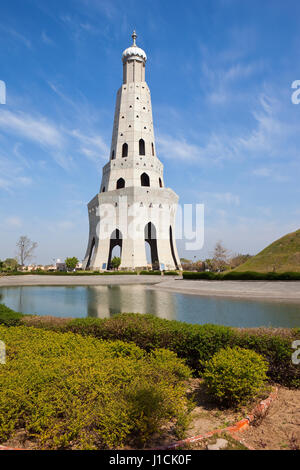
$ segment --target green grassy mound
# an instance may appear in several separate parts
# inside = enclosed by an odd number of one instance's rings
[[[119,447],[132,442],[142,445],[155,433],[159,432],[170,420],[178,429],[184,422],[189,410],[184,381],[191,375],[188,367],[170,351],[162,350],[155,350],[148,354],[136,345],[118,341],[110,342],[68,333],[61,333],[23,326],[7,327],[1,325],[0,330],[0,338],[6,345],[7,358],[6,364],[0,366],[0,443],[13,436],[15,431],[22,428],[26,433],[27,438],[36,443],[38,449],[102,449]]]
[[[286,235],[268,246],[255,256],[234,270],[236,272],[252,271],[259,272],[270,272],[275,271],[279,273],[284,272],[300,272],[300,230]]]

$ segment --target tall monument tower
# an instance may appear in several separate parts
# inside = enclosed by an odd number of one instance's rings
[[[146,53],[135,44],[137,36],[134,30],[132,37],[134,43],[122,53],[123,68],[123,83],[117,94],[110,157],[110,161],[104,166],[100,191],[88,204],[90,230],[87,249],[83,265],[85,269],[101,270],[110,269],[113,249],[119,245],[121,253],[121,268],[126,269],[147,267],[146,244],[150,246],[152,268],[157,269],[177,269],[181,267],[176,247],[175,234],[175,222],[178,198],[174,191],[164,187],[163,166],[157,156],[154,135],[150,90],[145,80]]]

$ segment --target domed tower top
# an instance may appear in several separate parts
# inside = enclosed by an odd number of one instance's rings
[[[145,64],[147,60],[147,56],[144,50],[140,48],[136,45],[136,41],[137,35],[134,30],[132,35],[133,43],[129,48],[125,49],[122,55],[123,67],[123,83],[125,84],[131,82],[140,82],[145,81]]]

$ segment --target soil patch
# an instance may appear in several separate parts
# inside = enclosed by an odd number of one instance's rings
[[[300,390],[296,390],[279,387],[277,399],[272,403],[264,418],[260,419],[246,431],[235,435],[239,439],[247,445],[257,450],[300,450]]]

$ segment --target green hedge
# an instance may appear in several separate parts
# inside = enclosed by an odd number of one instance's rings
[[[291,356],[294,351],[291,347],[292,340],[300,338],[298,330],[291,330],[289,336],[272,333],[272,330],[264,329],[258,329],[256,333],[217,325],[193,325],[177,321],[171,321],[158,318],[151,315],[131,314],[121,314],[108,319],[95,319],[89,318],[72,320],[66,325],[62,327],[65,331],[70,331],[84,335],[90,335],[104,339],[116,339],[133,342],[143,349],[149,351],[154,348],[166,348],[172,350],[180,357],[186,360],[187,364],[195,371],[196,375],[201,375],[204,369],[204,364],[218,351],[223,348],[237,346],[255,351],[263,356],[269,363],[268,375],[270,380],[292,387],[300,387],[300,367],[291,363]]]
[[[5,274],[10,276],[23,275],[43,275],[66,276],[82,276],[103,275],[137,275],[137,272],[133,271],[109,271],[105,272],[93,271],[78,272],[56,271],[42,271],[26,272],[16,271],[18,272],[13,272],[7,273]]]
[[[161,271],[142,271],[141,270],[140,275],[161,275]]]
[[[165,271],[164,274],[166,276],[177,276],[180,274],[176,271]]]
[[[34,447],[40,449],[97,449],[118,448],[130,444],[142,446],[155,434],[161,433],[171,420],[179,433],[182,429],[187,420],[190,408],[186,392],[186,381],[191,374],[187,366],[170,351],[160,349],[147,354],[135,345],[117,341],[111,342],[100,341],[91,337],[85,338],[69,333],[65,334],[25,327],[8,328],[0,325],[0,339],[6,343],[7,361],[0,368],[0,442],[4,442],[21,429]]]
[[[9,310],[6,306],[1,306],[2,316],[6,324],[12,324],[23,322],[28,325],[62,331],[69,331],[86,336],[93,336],[99,339],[121,340],[128,342],[133,342],[144,350],[149,351],[154,348],[164,348],[172,350],[180,357],[186,360],[187,364],[199,375],[203,372],[205,362],[211,358],[221,348],[237,346],[253,350],[265,357],[269,364],[268,376],[272,380],[287,386],[300,387],[300,367],[291,363],[291,356],[294,351],[291,347],[292,340],[299,339],[300,329],[292,329],[287,333],[273,332],[272,329],[264,328],[255,330],[239,329],[215,325],[193,325],[183,322],[160,319],[152,315],[130,314],[122,314],[106,319],[87,318],[59,321],[55,318],[45,319],[41,317],[34,317],[26,316],[22,321],[22,315]],[[12,315],[11,323],[9,321],[9,315]]]
[[[183,279],[190,280],[248,280],[263,280],[292,281],[296,281],[300,280],[300,273],[294,272],[277,273],[273,272],[266,273],[252,272],[237,272],[234,271],[230,272],[223,273],[203,272],[183,272]]]

